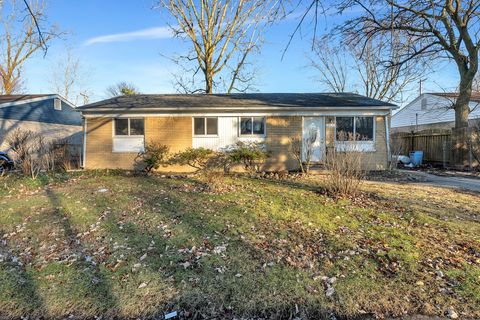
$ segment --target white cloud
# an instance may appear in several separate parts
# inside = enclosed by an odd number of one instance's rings
[[[172,38],[173,36],[171,29],[168,27],[155,27],[153,28],[148,28],[130,32],[113,34],[100,36],[91,38],[85,41],[84,45],[88,46],[99,43],[122,42],[126,42],[130,41],[146,39],[159,39]]]

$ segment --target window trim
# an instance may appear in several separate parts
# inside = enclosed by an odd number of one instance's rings
[[[266,116],[240,116],[239,115],[237,124],[238,128],[238,137],[243,138],[241,137],[245,138],[266,137],[267,131],[266,120]],[[253,126],[252,129],[252,133],[250,134],[242,134],[241,131],[241,122],[242,118],[250,118],[252,121],[253,124],[253,118],[262,118],[263,120],[263,126],[264,130],[263,134],[257,134],[253,133]]]
[[[54,110],[58,111],[62,111],[62,101],[58,98],[54,98]]]
[[[140,152],[138,151],[121,151],[115,150],[115,140],[122,141],[129,140],[142,139],[143,146],[141,151],[142,153],[145,149],[145,118],[143,117],[115,117],[117,118],[113,118],[112,129],[112,153],[114,154],[118,153],[119,154],[137,154]],[[144,134],[142,135],[130,135],[130,119],[141,119],[143,120],[144,128]],[[128,121],[128,135],[116,135],[116,120],[118,119],[127,119]]]
[[[196,138],[200,138],[219,137],[219,117],[215,116],[193,116],[192,119],[192,136]],[[217,134],[207,134],[208,129],[207,128],[207,120],[208,118],[212,118],[217,119]],[[198,119],[204,119],[204,134],[196,134],[195,131],[195,119]]]
[[[112,129],[113,129],[113,137],[122,138],[132,137],[136,138],[145,137],[145,118],[141,117],[131,117],[125,118],[117,117],[119,118],[114,118]],[[142,135],[131,135],[130,133],[131,129],[130,122],[131,119],[139,119],[143,120],[144,126],[144,134]],[[117,135],[116,132],[116,120],[119,119],[127,119],[128,121],[127,127],[128,133],[127,135]]]
[[[335,126],[334,139],[335,143],[366,143],[375,144],[376,142],[376,116],[362,115],[357,115],[353,116],[335,116]],[[373,118],[373,135],[372,140],[363,140],[345,141],[337,140],[337,117],[352,117],[353,119],[353,128],[354,136],[355,138],[356,130],[356,118],[359,117],[369,117]]]

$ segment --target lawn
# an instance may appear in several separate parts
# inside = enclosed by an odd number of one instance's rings
[[[417,185],[368,182],[362,186],[363,194],[357,198],[333,200],[321,192],[322,179],[318,177],[292,180],[279,180],[242,177],[224,177],[219,193],[205,190],[203,182],[195,177],[132,176],[126,173],[86,172],[43,177],[35,181],[14,176],[0,177],[0,318],[38,317],[57,318],[72,316],[76,318],[122,318],[157,317],[176,310],[181,318],[224,318],[245,317],[316,319],[333,315],[347,318],[400,316],[418,314],[443,316],[454,311],[461,318],[480,318],[480,222],[479,195]]]

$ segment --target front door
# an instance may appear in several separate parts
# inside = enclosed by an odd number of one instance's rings
[[[302,148],[303,150],[303,160],[306,161],[309,153],[311,162],[322,162],[325,152],[325,117],[304,117],[303,128]]]

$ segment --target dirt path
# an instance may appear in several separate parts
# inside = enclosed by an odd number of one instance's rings
[[[441,187],[454,188],[460,189],[477,192],[480,192],[480,179],[476,179],[459,177],[449,177],[439,176],[419,171],[400,170],[403,172],[407,173],[412,176],[416,176],[422,178],[422,182],[417,182],[415,183],[429,185]]]

